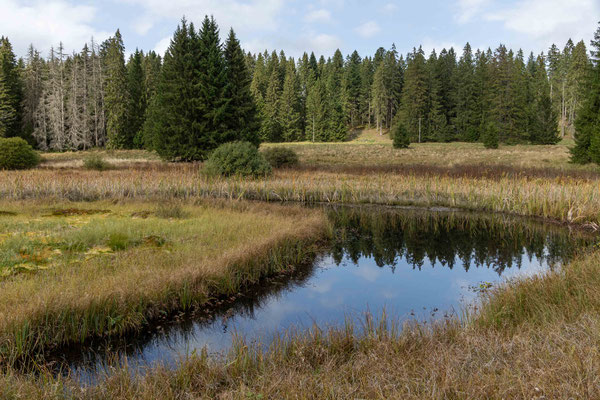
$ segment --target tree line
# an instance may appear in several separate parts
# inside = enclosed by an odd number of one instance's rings
[[[22,136],[42,150],[76,150],[97,147],[154,149],[167,160],[202,160],[219,144],[234,140],[283,142],[292,141],[343,141],[357,128],[376,128],[381,134],[395,125],[402,125],[411,141],[479,141],[494,140],[505,143],[551,144],[577,129],[576,140],[583,156],[572,156],[576,162],[593,161],[589,151],[592,134],[578,134],[587,130],[582,114],[595,110],[588,100],[593,92],[592,78],[597,71],[597,50],[589,58],[585,43],[568,41],[562,51],[554,44],[546,54],[525,56],[521,50],[514,52],[502,45],[494,50],[474,50],[467,42],[459,57],[452,48],[426,54],[420,46],[405,56],[399,54],[394,46],[390,49],[379,48],[373,56],[362,57],[355,51],[345,58],[338,49],[330,58],[305,53],[298,60],[276,51],[253,54],[243,52],[233,30],[222,44],[216,20],[206,17],[198,30],[184,19],[178,27],[163,60],[157,53],[136,50],[126,62],[124,45],[119,30],[114,36],[99,44],[92,40],[79,53],[65,54],[62,44],[45,58],[31,46],[25,59],[17,60],[7,38],[0,39],[0,136]]]

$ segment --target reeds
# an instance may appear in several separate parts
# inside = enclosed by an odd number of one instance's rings
[[[358,174],[311,171],[276,171],[272,178],[255,180],[235,179],[215,179],[202,176],[194,166],[174,166],[176,167],[107,171],[103,172],[87,171],[40,170],[4,173],[0,180],[0,198],[13,200],[32,199],[49,199],[83,201],[131,199],[148,200],[174,199],[216,198],[309,203],[364,203],[393,205],[442,206],[541,217],[570,223],[587,224],[600,224],[600,180],[572,178],[563,175],[555,178],[509,177],[482,178],[446,176],[423,176],[411,173],[401,174],[396,173]]]

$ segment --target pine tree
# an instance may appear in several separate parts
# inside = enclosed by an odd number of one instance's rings
[[[257,109],[251,91],[251,78],[247,66],[247,62],[238,40],[232,28],[225,44],[224,54],[226,69],[226,80],[227,84],[225,92],[225,97],[227,100],[226,123],[226,130],[224,136],[224,141],[246,141],[258,146],[260,142],[259,131],[260,126],[257,117]]]
[[[594,38],[591,43],[593,60],[593,66],[588,76],[587,85],[587,92],[581,109],[575,123],[576,132],[575,135],[575,146],[571,150],[571,161],[576,163],[583,164],[590,162],[600,164],[600,25],[595,33]]]
[[[115,149],[133,148],[134,137],[128,128],[130,100],[127,88],[127,74],[125,66],[123,41],[119,30],[117,30],[114,37],[109,38],[104,45],[104,61],[106,68],[105,95],[104,99],[107,116],[107,132],[108,138],[107,147]]]
[[[387,114],[388,96],[385,80],[385,64],[381,61],[374,74],[372,87],[373,111],[374,119],[375,117],[376,128],[380,135],[383,135],[383,131],[384,121]]]
[[[132,146],[137,148],[141,148],[143,144],[143,138],[142,129],[145,117],[147,104],[146,89],[145,85],[146,81],[144,71],[144,53],[136,49],[135,53],[131,56],[127,65],[127,78],[129,98],[129,109],[127,114],[129,119],[127,128],[129,132],[127,136],[133,138]]]
[[[0,81],[3,87],[4,117],[2,130],[6,137],[23,136],[22,123],[22,103],[23,99],[21,75],[12,46],[8,38],[2,36],[0,39]],[[23,137],[27,140],[31,141],[31,137]]]

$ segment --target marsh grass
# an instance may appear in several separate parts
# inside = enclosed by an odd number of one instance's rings
[[[366,316],[360,330],[352,323],[326,329],[317,327],[304,331],[291,332],[273,341],[267,353],[239,337],[223,360],[215,360],[202,351],[183,360],[176,370],[158,366],[144,376],[136,375],[124,365],[109,370],[99,385],[83,389],[69,378],[58,378],[43,375],[37,379],[9,372],[0,378],[0,393],[7,397],[20,395],[35,398],[115,399],[194,398],[208,399],[275,398],[463,399],[516,398],[531,399],[554,398],[596,398],[600,397],[598,343],[600,297],[597,293],[600,259],[596,252],[579,258],[562,271],[520,281],[494,290],[477,311],[461,322],[451,318],[428,324],[407,323],[401,326],[393,318]]]
[[[442,206],[540,217],[568,223],[598,225],[600,221],[600,179],[563,176],[545,177],[501,176],[485,177],[423,175],[409,170],[404,173],[389,172],[360,174],[322,171],[278,170],[270,178],[249,180],[240,178],[207,178],[198,173],[198,167],[178,166],[173,168],[141,170],[117,170],[107,174],[94,171],[57,171],[45,170],[6,172],[0,180],[0,197],[8,200],[47,199],[78,201],[119,200],[131,199],[161,201],[170,200],[214,198],[258,200],[275,202],[326,203],[404,205],[431,207]]]
[[[19,216],[0,217],[2,233],[11,240],[3,243],[2,254],[21,256],[25,244],[30,243],[33,253],[37,246],[58,254],[48,267],[29,271],[13,270],[0,284],[0,361],[6,366],[53,346],[82,341],[92,337],[124,334],[141,328],[157,317],[173,311],[199,307],[212,297],[237,293],[242,287],[266,276],[293,269],[301,263],[306,262],[317,252],[318,244],[328,233],[324,217],[319,211],[277,206],[184,205],[184,212],[190,216],[186,219],[167,219],[150,216],[144,219],[131,218],[132,210],[149,208],[147,203],[109,204],[86,204],[91,209],[103,209],[110,206],[111,213],[100,215],[46,216],[41,204],[21,204]],[[83,209],[83,205],[75,204],[72,208]],[[40,260],[40,265],[50,262]]]

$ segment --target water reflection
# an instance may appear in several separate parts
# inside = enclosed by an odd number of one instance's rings
[[[430,212],[384,208],[326,208],[334,228],[331,250],[320,257],[313,265],[299,270],[292,276],[278,279],[253,288],[240,297],[226,302],[217,310],[158,324],[149,332],[120,340],[70,348],[56,355],[60,365],[67,365],[84,380],[94,380],[96,370],[104,369],[111,353],[117,360],[127,356],[131,370],[159,363],[174,366],[183,355],[205,348],[210,352],[227,351],[235,334],[242,335],[247,341],[267,344],[276,336],[292,328],[303,329],[316,324],[322,327],[343,324],[347,318],[361,318],[365,311],[379,312],[383,309],[400,319],[407,318],[427,319],[451,313],[475,298],[476,292],[472,288],[496,283],[505,278],[538,273],[569,259],[579,247],[593,243],[593,238],[581,232],[572,232],[560,227],[511,217],[451,212]]]

